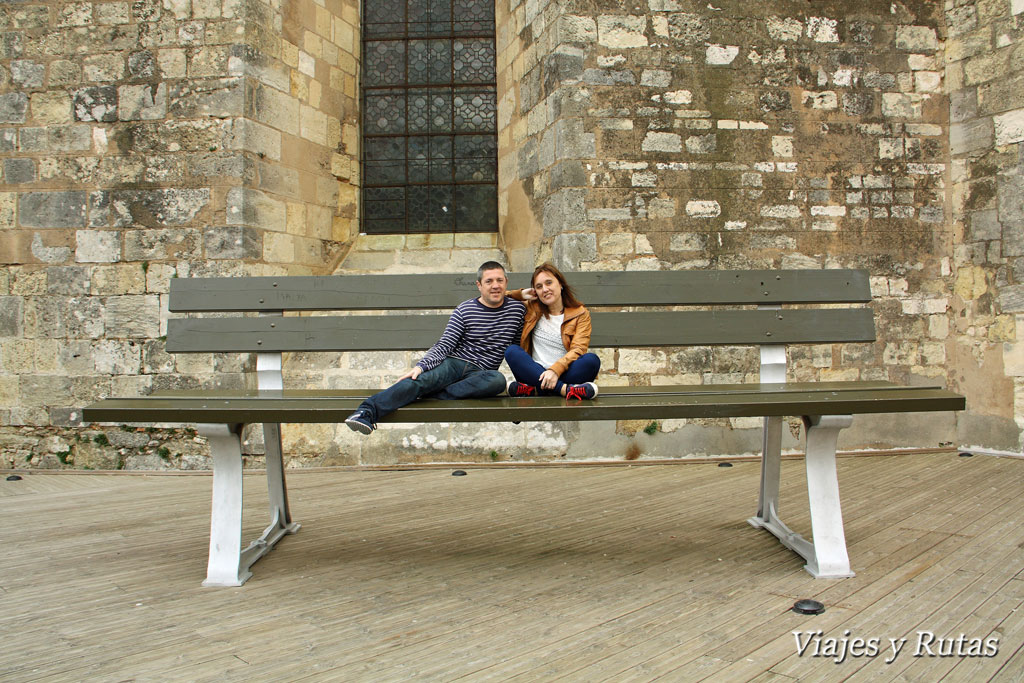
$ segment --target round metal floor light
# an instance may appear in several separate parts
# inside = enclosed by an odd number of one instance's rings
[[[825,609],[824,605],[820,602],[810,599],[800,599],[793,606],[792,611],[800,614],[815,615],[823,613]]]

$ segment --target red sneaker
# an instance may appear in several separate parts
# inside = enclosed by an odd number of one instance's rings
[[[507,386],[507,394],[511,397],[537,396],[538,392],[536,387],[514,381],[510,381]]]
[[[565,398],[568,400],[590,400],[596,397],[598,393],[598,388],[596,384],[592,382],[588,382],[582,384],[568,385]]]

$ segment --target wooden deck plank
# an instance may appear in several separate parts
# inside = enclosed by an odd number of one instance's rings
[[[241,589],[202,589],[211,480],[195,476],[28,475],[23,482],[0,482],[0,516],[14,523],[0,529],[0,632],[0,678],[6,681],[186,677],[190,680],[556,680],[842,680],[1020,680],[1024,642],[1023,511],[1014,501],[1024,482],[1024,461],[939,455],[840,458],[840,484],[855,579],[817,581],[803,572],[801,559],[743,521],[755,508],[758,463],[675,465],[625,468],[470,470],[468,477],[451,477],[448,470],[392,472],[289,472],[293,513],[304,527],[254,567],[255,577]],[[900,658],[888,667],[879,658],[843,662],[797,656],[791,631],[809,627],[837,637],[847,628],[857,634],[900,638],[922,629],[1000,635],[1000,653],[991,659]],[[783,518],[798,531],[808,532],[802,461],[783,462]],[[245,535],[258,535],[266,515],[261,475],[246,476]],[[827,604],[826,614],[808,618],[788,611],[797,597],[816,597]]]
[[[806,597],[810,596],[817,597],[815,588],[818,586],[826,586],[833,585],[838,589],[850,589],[863,584],[868,574],[864,573],[869,570],[867,567],[854,565],[859,574],[858,578],[837,582],[815,582],[812,578],[806,581],[807,589],[798,593],[791,594],[794,600],[799,597]],[[757,648],[751,647],[752,643],[756,643],[756,637],[752,639],[749,635],[745,634],[736,642],[741,642],[744,654]],[[851,555],[857,557],[863,549],[864,543],[858,543],[851,546]],[[735,653],[731,655],[726,652],[718,652],[719,656],[726,660],[730,659],[737,659],[741,656]],[[947,535],[936,535],[931,541],[927,542],[925,547],[930,547],[939,539],[944,539]],[[792,651],[792,647],[788,645],[784,648],[787,655]],[[841,606],[842,602],[839,596],[833,593],[833,600],[838,600]],[[859,526],[860,519],[858,518],[858,525],[848,525],[848,529],[852,527],[855,532],[857,526]],[[907,500],[914,501],[907,496],[905,500],[901,499],[899,504],[905,504]],[[884,486],[875,488],[879,490],[884,491],[888,488]],[[770,633],[774,633],[773,629],[767,628],[765,632]],[[899,562],[905,562],[908,558],[903,556]],[[898,518],[899,512],[897,509],[893,514]],[[850,485],[851,481],[846,480],[846,486]],[[850,537],[856,537],[857,533],[853,533]],[[854,513],[860,508],[854,507]],[[828,605],[831,601],[825,600]],[[890,508],[885,508],[887,513]],[[857,480],[852,481],[856,485]],[[852,515],[846,514],[849,518]],[[876,504],[875,509],[879,508]],[[883,554],[883,558],[887,555]],[[905,541],[900,544],[905,544]]]

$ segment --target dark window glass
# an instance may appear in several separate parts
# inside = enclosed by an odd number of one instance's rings
[[[364,0],[362,99],[363,121],[363,231],[370,233],[474,232],[497,231],[497,111],[494,0]]]

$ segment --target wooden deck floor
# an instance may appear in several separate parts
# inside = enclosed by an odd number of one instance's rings
[[[744,521],[756,509],[758,463],[552,469],[481,469],[459,478],[444,469],[392,472],[352,471],[288,473],[293,514],[304,526],[254,567],[254,578],[241,588],[203,589],[211,479],[201,476],[32,475],[19,482],[0,481],[0,681],[119,680],[567,681],[1020,680],[1024,677],[1024,460],[935,454],[841,458],[840,480],[854,579],[816,581],[803,571],[801,559]],[[880,638],[878,655],[850,657],[838,664],[829,656],[798,655],[793,631],[818,632],[826,649],[830,638]],[[999,652],[992,657],[936,656],[915,654],[921,631],[939,638],[995,638]],[[809,532],[801,461],[783,462],[783,516],[796,531]],[[256,536],[265,522],[263,478],[247,477],[247,536]],[[798,598],[820,599],[828,610],[819,616],[798,615],[789,609]],[[890,638],[908,642],[891,664]]]

